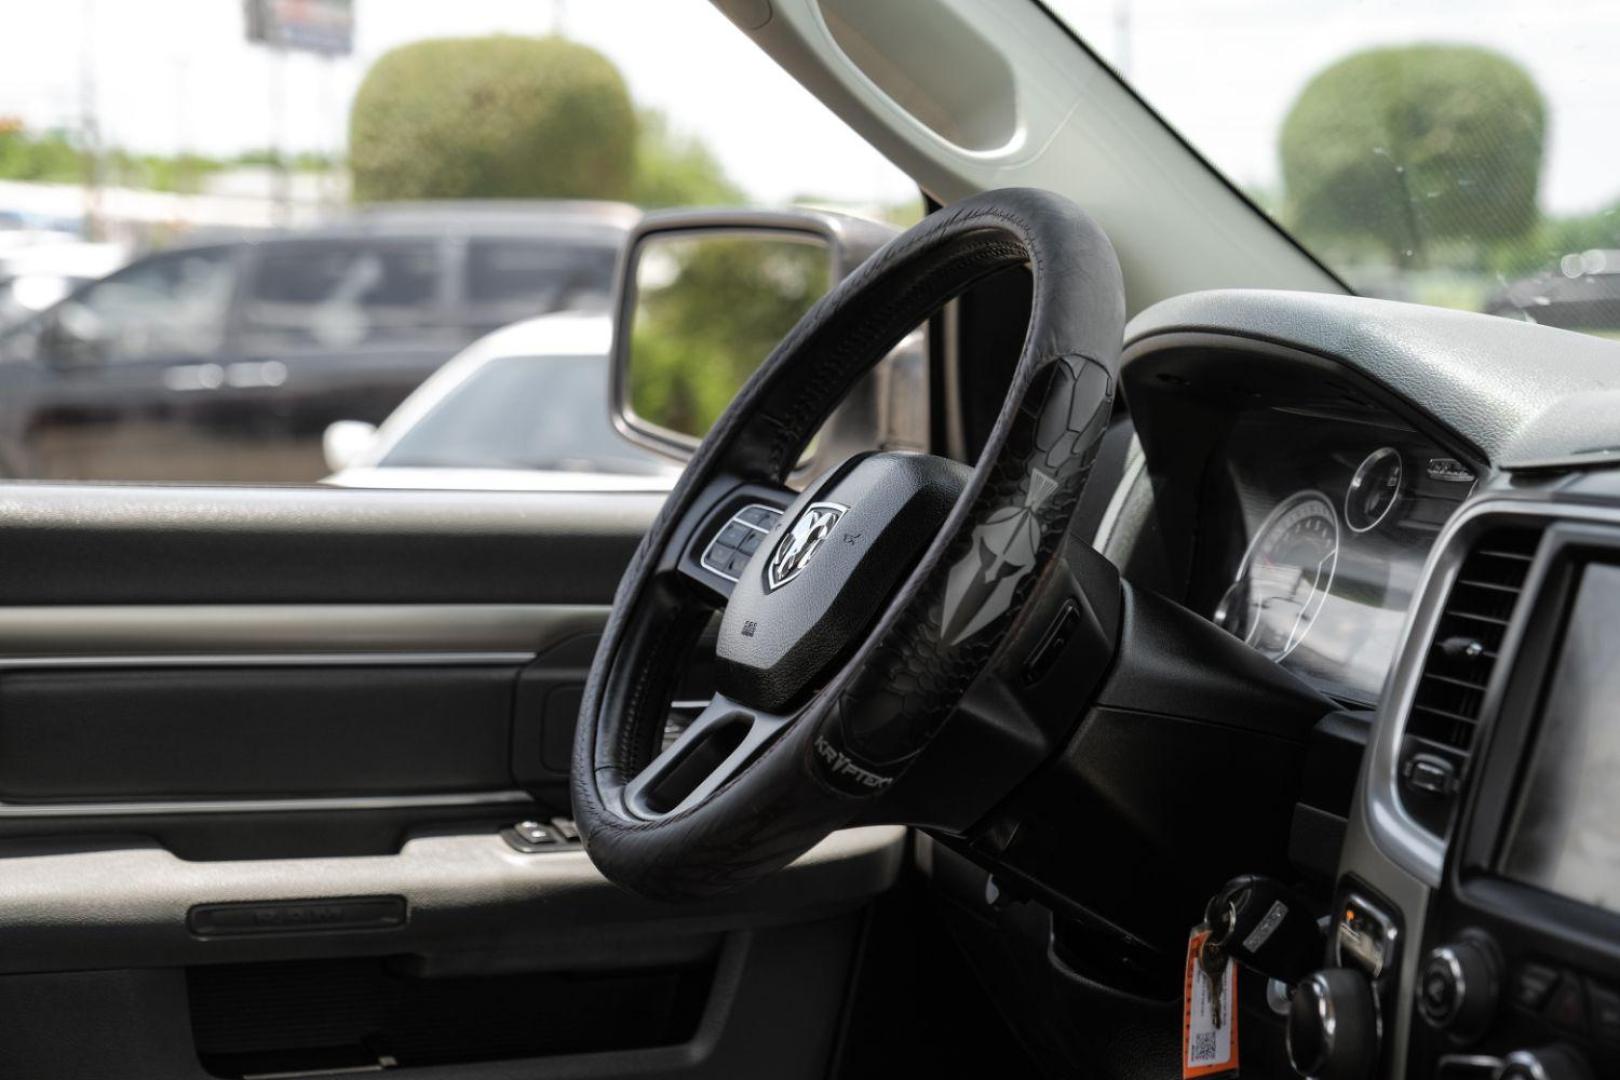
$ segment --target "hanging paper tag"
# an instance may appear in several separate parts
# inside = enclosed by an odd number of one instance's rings
[[[1199,928],[1189,938],[1184,985],[1184,1008],[1182,1042],[1183,1080],[1237,1074],[1239,1061],[1236,1024],[1237,962],[1228,958],[1213,977],[1205,970],[1201,955],[1209,930]]]

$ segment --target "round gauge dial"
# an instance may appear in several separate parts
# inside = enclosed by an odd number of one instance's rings
[[[1230,586],[1215,613],[1215,622],[1273,660],[1285,659],[1304,640],[1331,587],[1339,550],[1339,520],[1333,504],[1318,491],[1303,491],[1289,497],[1272,511],[1255,535]]]
[[[1373,451],[1359,466],[1353,476],[1346,494],[1344,507],[1345,521],[1352,532],[1361,533],[1373,529],[1385,519],[1401,495],[1403,486],[1403,468],[1400,453],[1390,446]]]

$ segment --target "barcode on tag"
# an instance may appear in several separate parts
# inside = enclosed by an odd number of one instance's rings
[[[1229,958],[1217,976],[1222,982],[1218,995],[1199,958],[1208,930],[1196,930],[1189,938],[1184,988],[1183,1049],[1183,1079],[1189,1080],[1235,1074],[1238,1068],[1238,1049],[1236,1025],[1237,962]]]

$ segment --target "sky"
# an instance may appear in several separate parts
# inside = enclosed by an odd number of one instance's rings
[[[271,143],[277,122],[273,101],[283,101],[283,144],[292,149],[340,149],[349,101],[367,66],[391,47],[420,38],[498,32],[543,34],[557,29],[608,54],[623,71],[638,103],[662,108],[679,129],[702,137],[753,199],[774,203],[805,194],[852,202],[890,202],[915,197],[915,186],[770,61],[705,0],[357,0],[356,55],[331,62],[297,55],[285,58],[280,73],[264,49],[244,41],[241,0],[0,0],[0,115],[21,115],[30,125],[75,124],[81,115],[87,69],[104,142],[146,151],[192,150],[218,156]],[[1549,100],[1550,128],[1542,204],[1557,213],[1590,210],[1620,197],[1620,62],[1620,4],[1610,0],[1049,0],[1103,56],[1123,69],[1170,121],[1241,185],[1277,187],[1275,134],[1298,89],[1317,71],[1347,53],[1372,44],[1458,40],[1496,47],[1526,66]]]
[[[1466,43],[1491,47],[1523,65],[1547,101],[1549,126],[1541,194],[1543,207],[1558,213],[1584,212],[1611,204],[1620,196],[1620,4],[1612,0],[1047,0],[1108,62],[1125,71],[1145,99],[1239,184],[1274,189],[1279,186],[1275,136],[1298,92],[1314,74],[1352,52],[1379,44]]]
[[[773,204],[808,195],[856,203],[888,203],[917,198],[917,187],[780,69],[704,0],[356,0],[355,54],[335,61],[300,54],[283,57],[278,92],[276,65],[265,48],[245,41],[242,0],[0,0],[0,116],[19,115],[30,125],[77,124],[82,113],[84,56],[93,56],[93,90],[103,142],[155,153],[186,149],[218,156],[269,145],[276,127],[274,101],[282,94],[284,145],[293,150],[340,148],[350,100],[367,67],[392,47],[423,38],[504,33],[541,35],[558,30],[607,54],[625,75],[636,103],[662,108],[678,130],[703,137],[751,198]]]

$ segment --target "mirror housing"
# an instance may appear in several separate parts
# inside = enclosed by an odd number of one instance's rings
[[[338,420],[328,425],[323,433],[322,442],[323,455],[327,468],[334,473],[340,472],[356,462],[371,447],[377,432],[377,425],[368,422],[356,420]]]
[[[645,255],[683,243],[714,239],[745,243],[751,239],[780,248],[785,244],[802,243],[822,247],[828,258],[827,290],[833,287],[869,256],[899,233],[892,227],[864,219],[820,210],[676,210],[649,214],[632,230],[620,259],[615,304],[615,324],[610,381],[610,404],[614,426],[630,441],[684,462],[700,442],[696,433],[673,430],[637,413],[632,366]],[[864,416],[867,430],[881,410],[875,401],[857,402],[864,390],[857,390],[836,413],[828,427],[836,428],[839,414]],[[875,379],[863,381],[865,395],[875,398]],[[775,341],[754,360],[762,363]],[[913,352],[920,347],[912,340]]]

